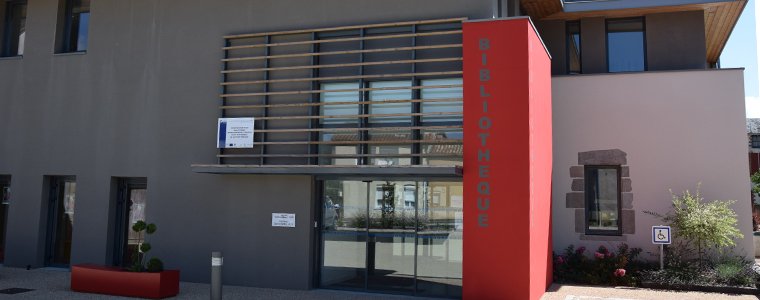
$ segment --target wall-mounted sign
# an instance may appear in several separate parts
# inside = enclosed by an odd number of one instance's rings
[[[252,148],[254,145],[254,118],[218,118],[217,143],[217,148]]]
[[[295,214],[287,213],[272,213],[272,227],[291,227],[291,228],[295,227]]]
[[[211,262],[212,266],[222,266],[223,264],[223,258],[219,257],[212,257],[212,261]]]

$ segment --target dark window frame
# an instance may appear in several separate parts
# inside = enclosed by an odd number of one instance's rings
[[[582,60],[582,53],[583,49],[582,44],[582,40],[581,25],[580,21],[568,21],[565,25],[565,37],[566,41],[565,45],[566,49],[566,74],[582,74],[583,65]],[[576,72],[571,71],[571,64],[570,60],[571,54],[571,42],[575,42],[572,39],[572,34],[573,34],[570,30],[570,25],[576,25],[578,30],[578,43],[579,47],[578,56],[579,67],[580,69]]]
[[[760,148],[760,134],[751,134],[750,137],[750,147],[753,148]]]
[[[622,178],[621,174],[622,168],[620,165],[584,165],[584,231],[586,235],[618,236],[622,236],[622,201],[621,203],[622,196],[621,187]],[[589,192],[593,190],[592,188],[593,184],[590,175],[592,170],[598,170],[601,169],[615,169],[617,176],[617,230],[607,230],[589,229],[589,222],[591,211],[589,208],[590,204],[594,202],[594,195]]]
[[[605,50],[607,69],[607,73],[614,73],[637,72],[643,72],[648,71],[647,42],[646,18],[643,16],[639,17],[615,18],[605,20]],[[610,71],[610,60],[609,37],[610,31],[609,26],[611,22],[624,22],[626,21],[637,21],[641,23],[642,40],[643,62],[643,70],[633,71]],[[614,32],[631,32],[629,31],[611,31]]]
[[[83,11],[78,13],[80,15],[77,22],[76,31],[74,29],[74,1],[83,1],[81,0],[61,0],[64,1],[62,15],[63,24],[59,24],[62,26],[63,33],[60,37],[60,50],[56,53],[86,53],[89,47],[89,39],[90,19],[88,16],[87,33],[88,40],[83,50],[77,49],[80,37],[79,35],[79,29],[81,25],[81,14],[86,13],[91,15],[91,4],[90,2],[87,8],[87,12]]]
[[[13,37],[11,36],[14,26],[10,26],[13,21],[13,17],[14,7],[20,5],[26,6],[25,10],[28,9],[28,0],[15,0],[11,1],[6,1],[1,5],[4,5],[5,10],[3,18],[2,43],[2,47],[0,50],[0,57],[12,57],[23,56],[23,54],[18,54],[18,39],[16,42],[16,49],[12,49],[12,42]],[[26,16],[28,13],[27,11],[24,15],[24,29],[26,26]]]

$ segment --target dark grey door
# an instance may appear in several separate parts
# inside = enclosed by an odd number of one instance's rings
[[[47,244],[46,251],[46,266],[61,267],[68,267],[70,262],[74,215],[76,188],[76,182],[74,176],[69,176],[61,177],[57,176],[55,177],[49,177],[49,183],[50,189],[48,207]]]

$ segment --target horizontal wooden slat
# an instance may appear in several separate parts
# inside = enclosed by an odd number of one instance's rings
[[[418,76],[416,77],[433,76],[458,75],[462,75],[463,71],[451,71],[447,72],[427,72],[411,73],[389,74],[367,75],[341,76],[321,77],[301,78],[279,79],[264,80],[244,81],[237,81],[220,83],[224,86],[233,85],[247,85],[271,83],[301,82],[324,81],[352,80],[355,79],[370,79],[407,77],[411,77]]]
[[[352,101],[330,102],[302,103],[280,104],[247,105],[228,105],[218,107],[221,109],[244,109],[267,108],[276,108],[299,107],[324,106],[339,105],[348,105],[371,104],[400,103],[434,103],[457,102],[463,101],[463,98],[444,98],[440,99],[417,99],[395,100],[383,100],[361,101]]]
[[[362,118],[368,118],[372,117],[376,118],[387,117],[426,116],[441,116],[462,115],[462,112],[428,112],[426,113],[408,113],[386,114],[369,114],[347,115],[330,115],[308,116],[285,116],[263,117],[256,117],[255,120],[286,120],[309,119],[339,119]]]
[[[224,74],[252,72],[271,71],[295,70],[310,69],[333,68],[345,67],[366,66],[388,65],[395,64],[427,63],[436,62],[441,62],[462,61],[463,57],[448,57],[446,58],[424,59],[400,60],[370,62],[351,63],[335,64],[313,65],[290,66],[286,67],[257,68],[251,69],[224,70],[220,72]]]
[[[369,157],[376,157],[380,158],[385,157],[456,157],[454,158],[461,157],[461,154],[221,154],[216,157],[231,158],[255,158],[264,157],[287,158],[314,157],[348,158]]]
[[[458,18],[451,18],[443,19],[425,20],[401,22],[385,23],[362,25],[358,25],[335,27],[311,29],[282,31],[268,32],[246,34],[230,35],[224,36],[225,39],[235,39],[248,38],[261,37],[269,35],[286,35],[308,33],[339,31],[357,29],[363,29],[389,27],[394,27],[416,25],[450,23],[461,22],[468,19],[463,17]]]
[[[344,38],[300,41],[262,44],[242,45],[222,47],[223,50],[235,50],[256,48],[269,47],[283,46],[306,45],[329,43],[374,40],[399,38],[410,37],[433,36],[461,34],[463,30],[450,30],[448,31],[439,31],[418,33],[398,34],[371,36]]]
[[[320,128],[276,129],[258,129],[253,132],[255,133],[280,133],[303,132],[345,132],[368,131],[400,131],[423,130],[460,130],[464,127],[460,125],[453,125],[451,126],[419,126],[397,127],[374,127],[352,128]]]
[[[360,92],[367,91],[390,90],[403,90],[408,89],[415,90],[424,89],[447,88],[454,88],[463,87],[463,85],[437,85],[433,86],[421,86],[399,87],[375,88],[342,89],[332,90],[307,90],[295,91],[273,92],[242,93],[234,94],[222,94],[219,96],[224,98],[237,97],[262,96],[273,95],[286,95],[309,94],[319,93],[342,92]]]
[[[306,53],[286,54],[262,56],[231,58],[222,59],[223,62],[234,62],[254,60],[271,59],[296,58],[299,57],[322,56],[333,55],[358,54],[365,53],[390,52],[417,50],[445,49],[450,48],[461,48],[463,44],[444,44],[440,45],[415,46],[405,47],[385,48],[375,49],[353,50],[318,52]]]
[[[389,144],[393,145],[402,144],[412,144],[416,143],[425,144],[461,144],[463,140],[461,139],[438,139],[432,140],[395,140],[391,141],[385,140],[349,141],[290,141],[268,142],[262,142],[254,143],[254,145],[343,145],[366,144]]]

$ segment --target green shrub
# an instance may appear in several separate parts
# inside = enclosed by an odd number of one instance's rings
[[[736,246],[734,240],[744,236],[737,227],[737,215],[731,207],[735,200],[705,202],[700,193],[698,184],[697,192],[693,195],[687,190],[679,195],[671,193],[673,210],[664,215],[649,211],[644,212],[660,219],[674,229],[673,236],[674,240],[681,240],[683,247],[696,247],[695,255],[700,266],[708,260],[707,255],[713,250],[722,253],[725,248]]]
[[[143,241],[139,244],[137,252],[132,255],[133,265],[127,269],[134,272],[141,272],[145,271],[152,272],[159,272],[163,270],[163,263],[158,258],[152,258],[146,263],[144,263],[146,254],[152,249],[151,244]],[[133,231],[139,234],[141,234],[144,230],[146,234],[150,235],[156,232],[157,226],[152,223],[148,224],[141,220],[135,223],[132,227]]]
[[[727,257],[729,258],[724,258],[715,265],[714,269],[717,280],[720,284],[732,286],[752,286],[758,281],[758,275],[752,268],[755,262],[748,261],[741,257]]]
[[[146,265],[146,268],[148,272],[158,272],[163,271],[163,262],[159,259],[154,257],[149,260]]]

